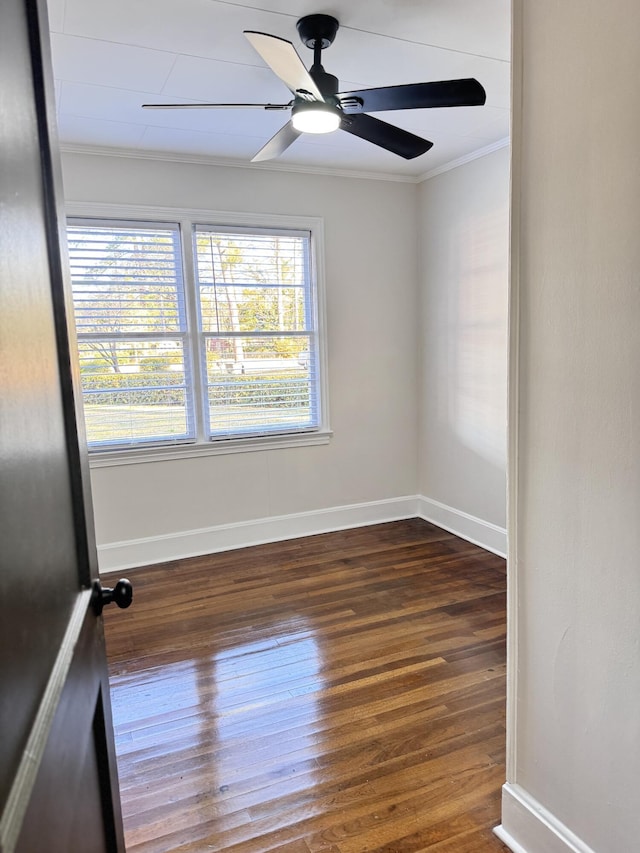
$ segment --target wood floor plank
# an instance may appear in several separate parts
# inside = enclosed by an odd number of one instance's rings
[[[133,571],[134,605],[125,613],[104,612],[126,839],[128,853],[197,853],[214,850],[229,853],[495,853],[506,849],[490,831],[499,821],[500,788],[504,779],[505,561],[422,520],[411,519],[151,566]]]

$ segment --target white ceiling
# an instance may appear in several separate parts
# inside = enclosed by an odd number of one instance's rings
[[[290,39],[308,68],[314,54],[299,41],[295,24],[302,15],[322,12],[335,16],[341,24],[334,44],[322,54],[325,70],[339,77],[340,91],[462,77],[476,77],[487,90],[486,106],[389,112],[377,116],[433,141],[432,150],[410,162],[346,133],[300,137],[277,162],[284,165],[416,177],[499,142],[509,135],[509,92],[510,0],[339,0],[329,3],[318,0],[48,0],[60,138],[63,145],[92,146],[187,155],[247,162],[288,119],[288,113],[251,110],[141,110],[142,102],[289,102],[291,95],[242,35],[246,28]]]

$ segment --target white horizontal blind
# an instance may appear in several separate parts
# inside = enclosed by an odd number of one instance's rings
[[[179,229],[178,224],[165,224],[71,219],[68,226],[68,241],[86,425],[89,447],[103,449],[190,440],[195,438],[192,389]]]
[[[299,231],[273,231],[198,225],[193,228],[199,310],[200,354],[203,375],[206,381],[204,410],[208,435],[213,439],[290,433],[317,429],[320,425],[317,324],[310,258],[310,233]]]

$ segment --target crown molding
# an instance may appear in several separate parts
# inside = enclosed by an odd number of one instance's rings
[[[255,164],[231,159],[210,157],[205,155],[193,155],[177,153],[152,151],[143,149],[138,150],[65,144],[60,144],[61,152],[66,153],[148,160],[245,169],[254,171],[274,171],[371,180],[386,181],[415,184],[421,180],[418,176],[336,169],[316,166],[306,166],[273,162],[268,164],[260,163]]]
[[[446,172],[464,165],[477,159],[481,158],[510,145],[510,137],[505,137],[497,141],[467,154],[424,173],[415,180],[416,183],[421,183]]]
[[[418,184],[506,147],[510,144],[509,136],[497,141],[417,176],[370,172],[314,166],[305,166],[275,162],[254,164],[244,161],[200,155],[192,155],[173,152],[161,152],[142,149],[137,150],[107,147],[61,144],[59,149],[64,153],[170,162],[231,168],[239,168],[259,171],[284,172],[312,175]]]

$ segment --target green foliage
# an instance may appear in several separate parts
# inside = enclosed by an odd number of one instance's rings
[[[301,288],[283,287],[281,288],[244,288],[242,292],[242,299],[238,307],[238,322],[240,331],[294,331],[304,328],[304,308]]]
[[[268,408],[291,408],[310,407],[310,384],[305,374],[301,371],[300,376],[295,378],[288,374],[279,373],[254,375],[238,375],[209,384],[209,398],[212,404],[218,403],[225,406],[240,405]]]
[[[121,404],[152,405],[157,404],[170,405],[185,404],[184,378],[181,373],[164,372],[159,373],[131,374],[112,373],[102,374],[82,374],[82,386],[84,391],[105,391],[105,393],[93,393],[86,396],[85,401],[92,405],[114,405]],[[139,388],[144,390],[130,390]]]
[[[293,358],[299,358],[301,351],[301,343],[300,338],[291,337],[287,338],[283,338],[274,339],[273,346],[278,356],[281,356]]]
[[[133,374],[83,374],[82,379],[83,391],[105,392],[86,395],[85,402],[91,405],[185,405],[184,383],[182,374],[163,371],[159,373]],[[211,405],[291,408],[310,407],[310,387],[304,371],[300,371],[300,377],[279,373],[226,377],[209,385],[209,397]]]
[[[139,363],[140,371],[146,375],[149,373],[158,373],[168,371],[172,365],[178,365],[182,367],[183,362],[181,353],[173,356],[163,354],[156,357],[149,357],[140,359]]]
[[[107,365],[104,359],[99,358],[97,359],[83,359],[80,365],[80,367],[82,374],[95,373],[99,373],[104,372],[107,367]]]

